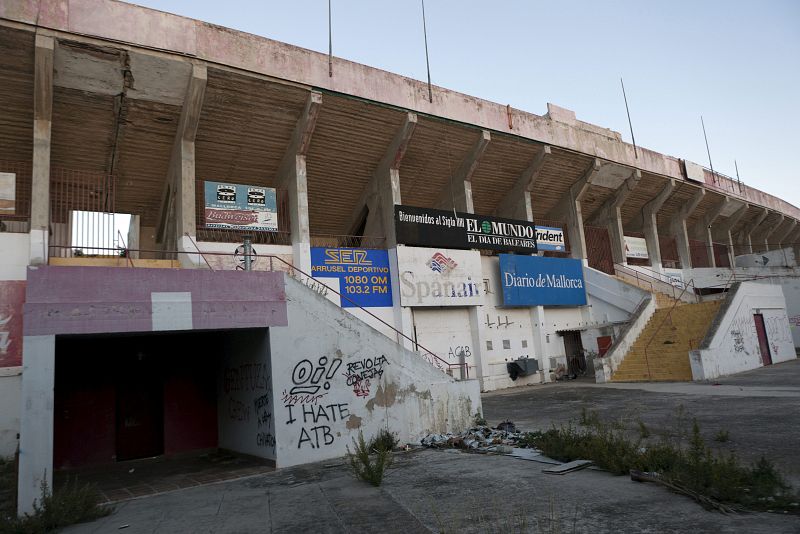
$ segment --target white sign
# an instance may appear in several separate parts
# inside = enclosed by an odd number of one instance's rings
[[[483,287],[480,255],[479,251],[470,251],[399,246],[397,250],[401,302],[401,306],[471,306],[483,304]]]
[[[636,258],[645,259],[649,258],[646,242],[644,238],[625,236],[624,237],[626,257],[631,258]]]
[[[9,215],[15,214],[15,181],[16,175],[12,173],[0,173],[0,214]]]
[[[536,226],[536,231],[537,247],[539,251],[549,250],[558,251],[565,251],[564,233],[562,228],[556,227]]]

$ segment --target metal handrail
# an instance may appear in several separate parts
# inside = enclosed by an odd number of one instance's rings
[[[367,309],[361,306],[346,295],[344,295],[288,262],[279,256],[267,254],[259,257],[270,259],[271,268],[275,259],[287,267],[287,272],[291,277],[295,271],[310,279],[314,279],[315,283],[340,296],[394,332],[425,352],[419,354],[437,368],[446,372],[451,376],[454,369],[461,371],[462,379],[469,379],[469,366],[466,362],[456,364],[450,363],[402,332]],[[214,270],[204,255],[221,256],[233,256],[229,253],[207,252],[201,252],[192,239],[192,241],[199,252],[161,250],[151,249],[129,249],[129,251],[168,254],[200,254],[210,269]],[[117,250],[109,247],[93,247],[99,250]],[[53,245],[53,247],[69,248],[61,245]]]
[[[668,276],[649,269],[645,269],[658,275],[667,278],[667,280],[662,279],[651,276],[638,270],[626,265],[614,262],[615,272],[617,267],[626,274],[632,272],[638,283],[640,280],[640,276],[654,280],[660,283],[669,285],[672,293],[672,298],[675,298],[675,285],[673,284]],[[642,280],[650,285],[650,292],[658,291],[650,280]]]
[[[213,268],[208,261],[204,254],[199,248],[198,244],[195,241],[190,234],[186,233],[185,232],[185,236],[188,237],[191,242],[197,251],[197,252],[202,258],[205,262],[209,269],[209,270],[213,271],[214,269]]]
[[[644,353],[648,374],[648,378],[652,378],[651,370],[649,364],[648,349],[668,318],[670,320],[670,324],[672,324],[672,313],[680,301],[683,295],[689,287],[691,285],[695,290],[694,281],[695,280],[691,279],[684,287],[681,293],[670,308],[666,315],[658,326],[655,331],[650,337],[644,348]]]
[[[123,246],[123,250],[125,251],[125,256],[131,267],[134,268],[135,266],[132,260],[132,258],[130,258],[130,252],[128,249],[124,239],[119,229],[117,229],[118,239],[122,242]]]

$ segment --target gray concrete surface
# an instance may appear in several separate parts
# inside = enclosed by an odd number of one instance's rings
[[[354,479],[343,461],[301,466],[263,475],[134,500],[119,504],[114,514],[93,523],[73,526],[63,532],[86,533],[283,532],[446,532],[539,532],[590,533],[633,532],[670,533],[674,532],[765,533],[800,532],[800,517],[775,514],[725,515],[705,510],[691,500],[653,485],[636,483],[595,469],[559,476],[542,474],[544,464],[502,456],[471,454],[459,451],[424,450],[399,454],[382,487],[375,488]],[[509,418],[525,429],[539,429],[580,416],[582,406],[595,409],[602,417],[636,412],[654,431],[667,427],[677,404],[696,416],[713,445],[733,450],[745,458],[754,458],[763,452],[787,471],[798,474],[798,461],[794,457],[800,424],[800,407],[796,395],[746,396],[750,389],[790,389],[800,380],[800,362],[792,362],[719,381],[726,386],[741,388],[742,395],[716,395],[709,392],[710,385],[675,384],[675,392],[655,390],[648,385],[637,388],[568,382],[485,395],[484,411],[491,424]],[[726,428],[732,437],[728,444],[717,444],[710,439],[719,428]]]

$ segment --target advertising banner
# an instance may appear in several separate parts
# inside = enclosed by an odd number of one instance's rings
[[[0,368],[18,366],[22,365],[23,325],[23,305],[25,301],[26,281],[0,281]]]
[[[482,249],[502,251],[509,251],[532,254],[537,252],[536,235],[536,227],[532,222],[469,214],[458,212],[395,205],[395,220],[397,243],[419,246],[444,247],[451,249]]]
[[[626,257],[633,258],[645,259],[649,258],[646,242],[644,238],[625,236],[624,237]]]
[[[579,306],[587,304],[582,261],[575,259],[500,254],[499,260],[504,306]]]
[[[204,220],[206,227],[258,231],[278,231],[276,189],[237,184],[232,184],[204,181],[205,211]]]
[[[399,246],[397,250],[401,301],[401,306],[470,306],[483,304],[483,286],[480,253],[476,251],[467,251]]]
[[[13,173],[4,173],[0,172],[0,215],[11,215],[15,214],[15,198],[16,175]]]
[[[564,232],[562,228],[541,226],[536,226],[537,246],[538,250],[543,251],[556,251],[565,252],[565,245]]]
[[[349,298],[340,298],[334,294],[341,307],[346,308],[360,306],[365,308],[372,307],[392,307],[391,279],[388,252],[384,250],[344,248],[333,248],[311,247],[311,273],[314,278],[335,288],[338,283],[338,292]],[[329,284],[327,280],[335,280],[337,284]]]

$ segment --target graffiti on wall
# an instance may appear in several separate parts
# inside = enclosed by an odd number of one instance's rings
[[[739,353],[743,353],[749,356],[750,352],[746,349],[748,345],[755,348],[757,354],[759,350],[755,323],[751,315],[747,314],[743,314],[734,318],[729,329],[729,334],[733,340],[733,344],[734,352]]]
[[[326,405],[318,404],[303,404],[298,406],[288,405],[288,418],[286,425],[298,424],[300,428],[297,448],[301,449],[305,445],[309,446],[314,449],[332,445],[335,440],[331,425],[337,422],[343,422],[349,415],[349,403],[335,403]]]
[[[272,394],[271,379],[267,363],[256,362],[242,364],[238,366],[225,368],[224,372],[223,387],[225,392],[228,396],[228,417],[232,422],[253,424],[255,420],[255,439],[257,447],[275,448],[275,438],[272,432],[272,424],[273,414],[271,398]]]
[[[25,299],[25,281],[0,281],[0,367],[9,367],[20,366],[22,362],[22,346],[23,332],[22,328],[23,316],[23,306]]]
[[[322,355],[317,361],[316,366],[310,359],[304,359],[298,362],[293,369],[291,378],[292,382],[290,389],[283,391],[283,402],[285,406],[308,404],[317,404],[321,398],[326,395],[331,386],[331,382],[342,363],[341,358],[329,358]]]
[[[384,366],[390,364],[384,354],[376,357],[366,358],[348,363],[344,375],[346,379],[347,386],[352,387],[357,397],[367,397],[370,393],[371,380],[382,378],[384,371]]]

